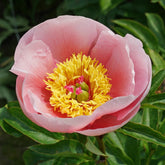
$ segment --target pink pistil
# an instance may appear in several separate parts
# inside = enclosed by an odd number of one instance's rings
[[[81,84],[84,80],[84,78],[85,77],[81,76],[77,79],[77,83]]]
[[[69,92],[73,93],[74,91],[74,90],[73,86],[69,85],[66,85],[65,87]]]
[[[76,95],[78,95],[82,93],[82,91],[81,87],[77,87],[79,88],[76,88]]]

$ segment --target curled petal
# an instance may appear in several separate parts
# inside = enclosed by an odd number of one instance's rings
[[[151,66],[151,62],[150,58],[146,54],[142,47],[142,42],[136,38],[129,34],[128,33],[125,37],[125,39],[128,45],[129,45],[130,51],[130,56],[134,64],[134,69],[136,74],[135,75],[135,81],[136,87],[135,85],[134,95],[138,95],[142,92],[143,92],[146,87],[146,86],[151,79],[152,70]]]
[[[91,52],[91,57],[95,58],[105,65],[108,70],[108,74],[111,79],[112,88],[111,89],[111,96],[114,98],[120,96],[132,95],[135,87],[135,79],[134,81],[135,74],[134,69],[134,65],[131,58],[130,57],[130,49],[128,45],[125,41],[124,38],[113,34],[108,31],[103,31],[100,35],[96,43]]]
[[[43,79],[43,78],[48,72],[52,71],[55,66],[57,62],[57,61],[52,58],[52,55],[49,49],[43,42],[39,40],[35,40],[28,44],[22,51],[22,53],[20,49],[18,57],[16,54],[15,58],[15,62],[12,68],[11,67],[11,72],[12,72],[18,75],[25,77],[27,74],[36,76]]]
[[[114,97],[125,96],[133,94],[133,93],[135,86],[135,82],[134,78],[135,76],[134,65],[130,57],[129,52],[129,48],[127,44],[125,44],[125,43],[121,37],[118,38],[120,38],[117,45],[118,46],[114,46],[111,57],[108,61],[106,65],[106,67],[108,70],[109,75],[110,75],[112,87],[111,90],[111,96]]]
[[[106,31],[109,30],[109,29],[93,20],[82,17],[66,16],[65,17],[61,16],[56,19],[49,20],[43,23],[36,27],[36,29],[34,33],[33,39],[37,40],[41,40],[48,45],[52,53],[54,58],[61,62],[65,60],[67,58],[74,53],[76,54],[80,52],[82,52],[87,55],[88,55],[89,52],[91,48],[96,41],[100,32],[104,30]]]
[[[76,132],[82,134],[89,136],[97,136],[110,132],[114,131],[118,129],[127,123],[138,111],[140,107],[141,106],[138,106],[134,108],[126,117],[121,120],[117,120],[115,116],[109,115],[105,115],[103,118],[99,119],[102,123],[107,123],[107,121],[109,121],[109,125],[111,126],[101,128],[99,127],[88,128],[88,127],[83,129],[79,131]]]

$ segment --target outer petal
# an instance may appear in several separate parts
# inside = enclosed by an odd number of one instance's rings
[[[115,47],[117,43],[116,42],[115,34],[111,33],[111,31],[102,31],[99,36],[97,41],[95,45],[92,49],[90,55],[92,58],[96,58],[99,62],[105,65],[106,65],[107,61],[111,58],[113,47],[114,49],[114,45]]]
[[[134,65],[130,57],[129,53],[129,49],[128,45],[124,42],[123,38],[119,37],[118,43],[113,49],[111,57],[108,62],[107,61],[106,67],[110,76],[112,85],[111,91],[110,93],[112,97],[126,96],[129,95],[133,94],[134,89],[135,87],[135,83],[134,79],[135,75],[134,69]]]
[[[56,114],[54,113],[52,108],[49,103],[49,98],[51,94],[50,92],[45,89],[45,85],[46,86],[43,80],[41,79],[36,78],[35,76],[26,76],[23,82],[22,87],[22,96],[24,104],[27,108],[27,111],[32,111],[34,113],[43,114],[50,116],[56,116]]]
[[[17,45],[14,57],[14,60],[19,59],[22,55],[22,53],[25,47],[32,42],[33,38],[34,28],[31,29],[26,33],[23,35],[19,41],[18,45]]]
[[[110,95],[114,98],[114,97],[131,95],[133,93],[135,85],[134,76],[135,76],[134,69],[134,65],[130,57],[129,52],[129,48],[123,37],[109,33],[108,31],[103,31],[100,35],[94,47],[91,52],[91,57],[95,58],[105,65],[108,70],[108,74],[111,79],[112,88],[111,89]]]
[[[27,74],[34,75],[38,77],[43,78],[46,73],[51,72],[55,66],[56,62],[57,61],[53,60],[52,55],[49,49],[42,41],[38,40],[34,41],[33,41],[21,50],[19,51],[19,55],[17,56],[15,56],[15,62],[12,68],[11,69],[12,72],[18,75],[24,76]]]
[[[63,61],[68,57],[74,53],[80,53],[81,51],[87,55],[91,48],[95,43],[101,31],[108,31],[112,33],[114,33],[108,29],[108,28],[100,23],[95,21],[91,19],[80,16],[61,16],[54,19],[51,19],[44,22],[34,27],[27,32],[20,40],[16,49],[15,55],[15,59],[19,58],[24,50],[25,47],[33,41],[36,40],[40,40],[44,42],[49,48],[53,55],[53,56],[56,60]]]
[[[125,39],[128,45],[129,45],[130,51],[130,56],[134,64],[134,69],[136,74],[135,75],[135,85],[136,83],[134,94],[135,95],[137,96],[138,95],[145,89],[151,74],[152,74],[151,64],[150,64],[150,68],[148,68],[148,63],[150,63],[151,63],[150,58],[146,54],[142,47],[143,46],[141,42],[141,41],[129,34],[128,33],[125,37]]]
[[[114,131],[126,124],[137,112],[139,110],[140,106],[138,106],[134,108],[129,115],[128,115],[123,119],[119,121],[118,120],[118,124],[115,124],[112,126],[102,128],[98,127],[93,129],[85,129],[81,131],[77,131],[77,133],[83,134],[89,136],[97,136],[110,132]],[[115,117],[111,116],[105,116],[105,117],[101,119],[102,124],[103,123],[106,122],[110,120],[114,120],[115,122]]]
[[[67,58],[74,53],[78,53],[82,52],[87,55],[91,48],[95,43],[97,39],[100,32],[100,31],[105,30],[109,30],[108,28],[104,26],[97,22],[87,18],[82,17],[66,16],[62,16],[55,19],[49,20],[39,25],[35,28],[34,33],[33,39],[36,40],[41,40],[46,43],[49,47],[55,59],[60,60],[58,61],[63,61]]]

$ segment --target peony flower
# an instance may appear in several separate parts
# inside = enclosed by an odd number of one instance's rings
[[[30,29],[20,40],[16,49],[14,58],[15,62],[10,71],[18,75],[16,83],[16,91],[19,103],[25,115],[36,124],[50,131],[55,132],[71,133],[75,132],[86,135],[93,136],[104,134],[115,130],[121,127],[129,121],[139,111],[140,104],[149,91],[151,83],[151,76],[152,72],[150,59],[143,49],[141,41],[129,34],[124,37],[113,33],[111,30],[98,22],[81,16],[61,16],[57,18],[48,20]]]

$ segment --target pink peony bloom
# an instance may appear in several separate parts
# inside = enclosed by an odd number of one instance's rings
[[[151,76],[152,72],[150,59],[143,49],[141,41],[129,34],[124,37],[119,36],[103,25],[93,20],[79,16],[61,16],[57,18],[48,20],[36,26],[27,32],[21,39],[16,49],[14,58],[15,62],[10,71],[18,75],[16,83],[16,92],[21,107],[25,115],[36,124],[52,132],[58,132],[71,133],[75,132],[86,135],[93,136],[104,134],[115,130],[121,127],[129,121],[138,111],[140,107],[140,104],[149,91],[151,83]],[[72,80],[68,80],[69,74],[65,77],[62,77],[58,80],[62,83],[61,88],[66,94],[65,96],[59,93],[60,100],[57,105],[58,98],[54,99],[57,94],[56,89],[56,85],[50,84],[54,81],[49,82],[51,75],[48,77],[49,74],[53,72],[54,69],[60,67],[59,64],[64,64],[74,53],[75,56],[81,52],[93,60],[95,59],[99,62],[97,68],[101,67],[101,70],[107,69],[107,71],[103,77],[98,70],[97,77],[102,76],[106,82],[110,82],[104,87],[109,91],[102,95],[99,95],[99,99],[106,100],[101,104],[93,103],[93,107],[97,108],[90,112],[90,104],[94,94],[92,82],[98,81],[103,82],[100,78],[93,77],[91,81],[85,76],[86,70],[77,77],[75,81],[81,81],[78,87],[73,83],[66,83]],[[88,111],[87,115],[83,112],[76,116],[69,112],[73,116],[69,116],[65,113],[70,110],[73,102],[78,106],[76,113],[79,113],[79,109]],[[74,89],[81,89],[83,92],[79,102],[75,99],[80,95],[73,95],[73,90],[67,90],[66,87],[72,85]],[[92,73],[90,76],[95,76],[95,68]],[[65,73],[59,69],[60,75]],[[77,68],[76,70],[70,73],[73,75],[75,71],[79,72]],[[69,64],[70,70],[75,69]],[[103,87],[98,94],[102,94]],[[53,91],[55,96],[51,98]],[[68,98],[68,102],[63,98]],[[62,110],[66,108],[66,112]],[[85,102],[90,102],[89,105]],[[98,88],[101,86],[99,83]],[[97,88],[95,92],[97,93]]]

